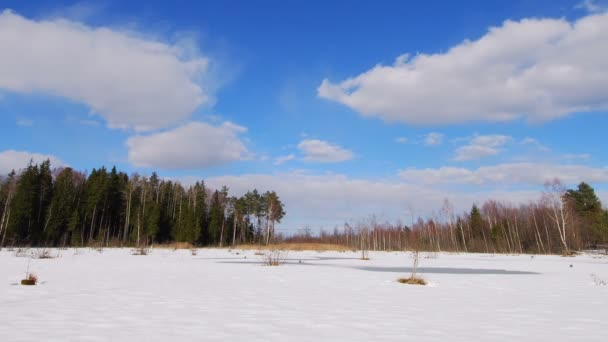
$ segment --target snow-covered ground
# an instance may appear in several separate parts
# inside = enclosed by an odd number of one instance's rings
[[[369,261],[359,260],[359,253],[323,252],[289,252],[287,263],[279,267],[261,266],[262,258],[253,251],[202,249],[195,256],[188,250],[170,250],[154,249],[148,256],[134,256],[131,249],[104,249],[102,253],[91,249],[51,250],[60,257],[52,259],[31,259],[30,270],[38,275],[41,283],[32,287],[17,285],[24,275],[29,260],[5,249],[0,254],[0,340],[7,341],[320,341],[608,341],[608,286],[597,285],[592,276],[608,281],[608,258],[588,255],[569,258],[554,256],[529,256],[424,254],[420,261],[420,273],[431,285],[421,286],[398,284],[395,279],[408,275],[411,258],[407,253],[371,253]]]

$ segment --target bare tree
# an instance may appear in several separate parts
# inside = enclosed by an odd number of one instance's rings
[[[555,224],[557,230],[564,249],[565,254],[569,254],[570,252],[567,239],[567,232],[569,228],[568,224],[570,217],[570,211],[568,207],[568,204],[565,200],[566,189],[557,178],[552,181],[545,183],[545,190],[542,199],[548,210],[548,215]]]

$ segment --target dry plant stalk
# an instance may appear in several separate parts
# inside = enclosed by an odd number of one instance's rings
[[[424,279],[417,276],[417,271],[419,264],[419,253],[420,255],[418,248],[415,248],[412,254],[413,261],[411,274],[409,278],[402,278],[398,279],[398,282],[404,284],[421,285],[425,285],[427,284],[425,280]]]

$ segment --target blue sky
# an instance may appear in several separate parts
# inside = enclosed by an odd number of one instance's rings
[[[605,1],[213,1],[90,1],[8,1],[0,3],[0,66],[0,174],[22,166],[28,160],[49,157],[57,164],[87,170],[104,165],[146,174],[156,169],[162,176],[188,182],[202,178],[215,187],[225,184],[237,195],[252,187],[277,191],[287,205],[288,216],[281,227],[286,230],[308,226],[330,228],[347,220],[355,221],[372,213],[392,221],[416,215],[433,215],[447,197],[459,211],[491,197],[516,204],[540,197],[544,181],[557,177],[569,187],[583,180],[593,184],[606,201],[608,154],[602,143],[608,121],[608,41],[605,34],[608,24]]]

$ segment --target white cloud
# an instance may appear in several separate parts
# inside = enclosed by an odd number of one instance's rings
[[[269,190],[275,190],[285,205],[287,214],[284,221],[280,226],[283,229],[296,229],[308,225],[315,228],[322,226],[327,229],[332,229],[336,225],[341,225],[347,221],[357,221],[375,213],[380,219],[394,221],[400,219],[409,225],[412,210],[414,215],[428,216],[440,208],[445,198],[451,200],[457,211],[468,210],[473,203],[491,199],[498,199],[508,202],[523,203],[540,197],[540,190],[507,192],[501,191],[480,191],[467,193],[447,191],[414,184],[408,184],[401,181],[361,179],[336,174],[318,175],[294,172],[271,175],[267,174],[248,174],[233,176],[210,177],[204,181],[210,188],[220,188],[223,184],[229,187],[231,194],[239,196],[255,188],[262,192]]]
[[[453,160],[458,161],[464,161],[481,159],[482,158],[496,155],[500,153],[500,148],[512,139],[510,136],[500,135],[478,135],[469,140],[469,144],[464,146],[459,147],[456,151],[456,154]]]
[[[582,9],[590,13],[599,13],[603,12],[607,10],[607,8],[596,3],[596,1],[592,0],[584,0],[576,5],[575,8]]]
[[[539,151],[544,152],[549,152],[552,150],[551,149],[545,146],[539,141],[536,139],[528,137],[527,137],[523,139],[522,138],[521,144],[536,147]]]
[[[402,179],[410,183],[423,184],[463,184],[494,185],[498,184],[509,185],[532,185],[541,186],[547,181],[558,178],[565,184],[576,184],[583,181],[593,183],[608,183],[608,168],[598,168],[582,165],[563,165],[536,163],[507,163],[490,166],[485,166],[474,169],[452,167],[430,168],[421,169],[415,168],[403,169],[399,173]]]
[[[397,143],[404,144],[409,142],[409,139],[405,137],[399,137],[395,139],[396,144]]]
[[[129,138],[127,142],[129,162],[138,167],[155,167],[165,169],[189,169],[210,167],[224,164],[234,161],[245,159],[249,157],[247,148],[237,134],[247,131],[247,129],[229,122],[225,122],[219,126],[213,126],[207,123],[197,122],[192,122],[172,130],[149,135],[140,135]]]
[[[440,133],[435,132],[431,132],[426,135],[424,141],[425,145],[430,146],[434,146],[441,145],[443,142],[444,135]]]
[[[65,163],[55,156],[29,152],[25,151],[5,150],[7,151],[0,152],[0,175],[5,175],[9,173],[13,170],[18,171],[27,167],[31,160],[35,164],[39,164],[48,159],[51,163],[51,167],[54,168],[65,166]]]
[[[274,164],[275,165],[280,165],[288,161],[295,159],[297,157],[293,154],[289,154],[289,155],[282,156],[275,159]]]
[[[334,145],[326,141],[311,139],[304,139],[298,145],[298,147],[304,155],[304,160],[311,162],[340,162],[349,160],[353,158],[353,152],[336,145]]]
[[[445,124],[475,121],[505,121],[523,118],[533,121],[546,121],[580,111],[600,111],[608,108],[608,66],[608,13],[583,17],[575,22],[569,22],[565,19],[526,19],[519,21],[506,21],[499,27],[493,27],[482,37],[473,41],[467,40],[451,48],[446,53],[428,54],[419,54],[411,58],[400,56],[393,65],[379,65],[361,74],[338,83],[333,83],[325,79],[318,89],[318,96],[341,103],[367,116],[379,117],[385,120],[418,124]]]
[[[477,145],[468,145],[460,147],[456,150],[456,154],[453,160],[458,161],[464,161],[475,160],[496,155],[500,152],[495,148],[485,146]]]
[[[92,28],[81,23],[62,19],[40,20],[30,20],[5,9],[0,16],[0,88],[19,93],[45,93],[67,98],[87,105],[98,115],[104,118],[111,128],[133,128],[141,131],[166,127],[185,121],[198,106],[213,102],[208,90],[212,85],[203,82],[209,71],[209,59],[199,56],[191,44],[183,42],[173,44],[147,38],[136,33],[120,31],[105,27]]]

